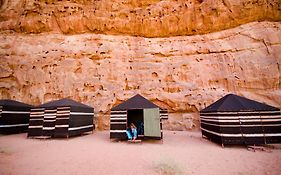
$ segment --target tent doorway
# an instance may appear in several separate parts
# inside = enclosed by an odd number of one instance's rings
[[[128,110],[127,113],[127,127],[129,127],[132,122],[137,128],[138,133],[139,137],[140,135],[144,135],[143,126],[144,120],[143,113],[144,115],[143,109],[134,109],[132,110]]]
[[[128,110],[127,113],[127,127],[129,127],[132,122],[137,128],[137,132],[139,137],[145,136],[150,137],[161,137],[161,134],[160,117],[159,109],[157,108],[152,108],[148,109],[140,109]]]

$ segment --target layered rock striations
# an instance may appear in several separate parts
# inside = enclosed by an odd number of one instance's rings
[[[172,114],[165,127],[171,129],[184,129],[197,125],[198,111],[228,93],[234,93],[279,107],[281,102],[281,22],[255,22],[232,29],[210,34],[190,36],[184,36],[164,38],[149,38],[129,36],[117,36],[98,34],[87,34],[73,35],[51,34],[30,35],[16,34],[0,34],[0,57],[1,61],[0,74],[0,98],[8,98],[20,100],[32,104],[38,104],[64,97],[69,97],[95,107],[96,112],[101,116],[98,120],[100,128],[107,128],[109,122],[107,114],[112,107],[129,98],[135,94],[140,93],[160,106],[168,108]]]
[[[200,34],[213,32],[231,28],[250,22],[267,20],[272,21],[281,21],[281,5],[280,0],[0,0],[1,7],[0,12],[0,31],[12,30],[21,33],[34,33],[53,32],[67,34],[89,33],[114,34],[127,34],[136,36],[153,37],[161,37]]]
[[[169,120],[165,121],[164,128],[182,130],[198,127],[199,111],[228,93],[234,93],[281,108],[281,9],[279,0],[163,0],[64,0],[0,0],[0,98],[6,98],[13,99],[36,105],[52,100],[68,97],[95,107],[98,129],[108,129],[109,123],[109,112],[112,107],[138,93],[153,101],[160,106],[169,110],[170,114]]]

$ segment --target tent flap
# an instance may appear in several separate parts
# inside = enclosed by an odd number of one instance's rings
[[[144,109],[144,135],[150,137],[161,137],[160,120],[160,115],[159,108],[152,108],[148,109]]]

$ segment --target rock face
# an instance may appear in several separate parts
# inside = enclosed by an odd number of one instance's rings
[[[0,31],[7,31],[12,30],[21,33],[34,33],[51,32],[69,34],[85,33],[118,34],[127,34],[136,36],[155,37],[160,37],[186,35],[200,34],[213,32],[231,28],[254,21],[281,21],[281,5],[280,0],[0,0]]]
[[[220,98],[228,93],[234,93],[281,108],[281,22],[254,22],[221,32],[202,35],[169,37],[165,38],[150,38],[130,36],[119,36],[99,34],[89,34],[69,35],[45,33],[41,34],[24,34],[3,32],[0,36],[0,98],[10,98],[33,104],[38,104],[59,98],[68,97],[95,107],[97,115],[97,124],[100,129],[107,129],[109,125],[108,111],[114,106],[136,94],[139,93],[161,106],[169,109],[170,119],[164,123],[164,128],[182,130],[198,126],[198,111]]]
[[[280,0],[0,0],[0,98],[10,98],[37,105],[55,99],[68,97],[95,107],[97,124],[100,129],[107,129],[109,125],[109,112],[112,107],[138,93],[143,95],[159,105],[170,110],[170,119],[164,123],[164,128],[182,130],[198,127],[198,111],[210,104],[227,93],[234,93],[279,107],[281,106],[281,5]]]

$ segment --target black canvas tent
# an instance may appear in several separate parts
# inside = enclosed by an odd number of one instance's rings
[[[4,100],[0,100],[0,133],[6,134],[15,133],[25,132],[27,131],[29,118],[30,110],[33,106],[23,103],[14,100],[2,99]]]
[[[41,105],[31,109],[29,124],[28,131],[28,137],[68,137],[80,135],[85,132],[93,131],[94,127],[93,120],[94,113],[94,109],[91,107],[78,102],[74,101],[70,99],[62,99],[60,100],[52,101]]]
[[[280,109],[239,96],[232,94],[228,94],[209,106],[204,109],[200,111],[200,115],[202,135],[215,142],[222,144],[240,144],[251,145],[260,144],[281,143],[281,116]]]
[[[143,133],[138,132],[139,137],[155,139],[162,139],[163,135],[162,130],[162,119],[167,119],[168,115],[167,110],[163,109],[141,96],[138,94],[133,97],[122,103],[116,106],[111,109],[110,122],[110,139],[126,139],[126,130],[130,124],[130,123],[134,123],[138,128],[143,127]]]

